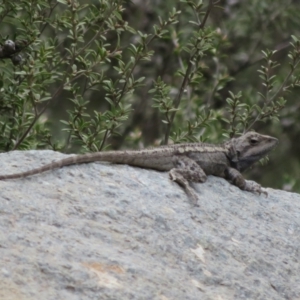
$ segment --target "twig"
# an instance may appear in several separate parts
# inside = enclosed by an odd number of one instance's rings
[[[180,87],[179,92],[174,100],[174,108],[176,109],[178,108],[182,98],[182,96],[190,79],[189,76],[193,66],[193,60],[196,54],[195,52],[190,58],[188,64],[182,83]],[[215,2],[212,0],[210,0],[208,6],[207,10],[203,19],[203,20],[199,26],[199,29],[203,29],[205,25],[209,15],[214,6],[219,2],[219,0]],[[176,114],[176,110],[171,113],[170,120],[170,122],[168,122],[166,131],[165,135],[164,144],[168,144],[168,141],[170,133],[171,128]]]

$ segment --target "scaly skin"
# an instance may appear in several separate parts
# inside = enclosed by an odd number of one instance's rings
[[[15,179],[30,176],[69,165],[99,161],[104,161],[119,164],[127,164],[133,166],[161,171],[169,171],[170,178],[183,186],[189,196],[195,201],[197,201],[197,196],[194,190],[190,187],[189,182],[205,182],[208,175],[213,175],[225,178],[241,189],[259,194],[263,192],[261,186],[257,184],[251,184],[244,179],[241,173],[270,152],[279,142],[276,138],[252,132],[249,132],[237,138],[234,138],[223,144],[217,145],[201,143],[193,143],[169,145],[150,149],[127,151],[115,151],[101,152],[71,156],[28,171],[9,175],[0,175],[0,180]]]

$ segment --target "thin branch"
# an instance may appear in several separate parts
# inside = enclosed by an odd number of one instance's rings
[[[286,85],[289,79],[290,79],[294,72],[300,62],[300,58],[291,69],[289,73],[281,85],[272,97],[266,102],[264,104],[261,110],[263,112],[266,106],[268,106],[272,101],[273,103],[274,99],[278,97]],[[251,123],[247,128],[246,131],[248,131],[261,117],[262,113],[258,113],[254,120]]]
[[[174,100],[174,108],[176,109],[178,108],[182,98],[182,96],[188,84],[190,79],[190,75],[193,65],[193,60],[197,53],[195,52],[190,58],[188,64],[182,83],[180,87],[179,92]],[[199,26],[199,29],[203,29],[205,25],[209,15],[211,12],[213,8],[219,1],[219,0],[215,2],[212,0],[210,0],[208,6],[207,10],[203,19],[203,20]],[[176,110],[172,112],[170,117],[170,121],[167,125],[166,133],[165,134],[164,144],[168,144],[168,141],[170,133],[171,128],[176,114]]]
[[[14,146],[12,150],[16,150],[20,144],[21,144],[28,134],[33,127],[36,122],[40,117],[46,110],[55,98],[59,95],[62,90],[64,86],[64,84],[62,84],[57,90],[53,96],[41,110],[38,114],[35,115],[34,119],[26,130],[18,140]]]

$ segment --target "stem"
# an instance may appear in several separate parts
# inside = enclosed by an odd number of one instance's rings
[[[294,71],[297,67],[300,61],[300,58],[293,67],[284,81],[280,87],[277,91],[270,99],[270,101],[273,101],[282,91],[288,81],[294,72]]]
[[[196,57],[197,53],[196,51],[195,53],[191,55],[182,83],[180,87],[179,92],[174,100],[174,108],[176,109],[179,107],[182,97],[184,91],[190,80],[189,76],[191,72],[193,65],[193,59]],[[203,20],[199,26],[199,30],[203,29],[205,25],[209,15],[215,4],[216,5],[219,1],[219,0],[215,2],[212,0],[210,0],[208,6],[207,10],[203,19]],[[164,142],[165,145],[168,144],[168,138],[169,140],[170,131],[177,111],[173,111],[170,117],[170,121],[167,125]]]
[[[129,73],[127,74],[126,75],[124,84],[122,88],[120,96],[117,102],[116,101],[116,106],[119,104],[124,95],[126,91],[127,86],[129,77],[132,75],[134,70],[137,65],[137,64],[141,58],[141,57],[140,53],[139,53]],[[110,129],[106,129],[103,139],[100,146],[100,152],[103,148],[109,133]],[[157,36],[158,35],[153,35],[144,45],[143,49],[142,47],[142,51],[145,49],[147,49],[147,47]]]
[[[108,134],[109,130],[108,128],[105,132],[105,133],[100,146],[99,149],[100,152],[103,148],[106,141]]]
[[[59,95],[62,90],[64,86],[64,84],[62,84],[57,90],[53,96],[41,110],[40,112],[36,114],[34,119],[26,130],[19,139],[14,146],[12,150],[16,150],[18,147],[26,137],[27,135],[30,131],[36,122],[40,117],[46,110],[55,98]]]
[[[265,103],[261,111],[264,111],[265,107],[271,103],[276,98],[277,98],[282,91],[285,86],[290,78],[294,72],[300,61],[300,58],[291,69],[289,73],[281,85],[273,96],[266,102]],[[262,114],[260,113],[259,113],[246,129],[246,132],[260,119]]]

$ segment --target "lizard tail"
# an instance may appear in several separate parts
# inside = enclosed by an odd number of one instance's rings
[[[0,175],[0,180],[12,179],[16,179],[42,173],[51,170],[59,168],[70,165],[93,162],[98,161],[104,161],[119,164],[126,164],[134,166],[153,168],[159,170],[170,170],[168,163],[166,168],[158,159],[157,163],[155,159],[149,160],[146,159],[151,151],[155,154],[157,150],[141,150],[137,151],[112,151],[93,153],[89,153],[81,155],[76,155],[72,156],[56,161],[52,162],[40,167],[32,169],[28,171],[5,175]],[[162,154],[169,155],[169,153],[166,149]]]
[[[83,154],[85,155],[67,157],[67,158],[52,162],[38,168],[33,169],[28,171],[11,174],[5,175],[0,175],[0,180],[12,179],[16,179],[42,173],[51,170],[59,168],[70,165],[83,163],[85,162],[89,162],[92,160],[90,159],[91,155],[89,154]]]

